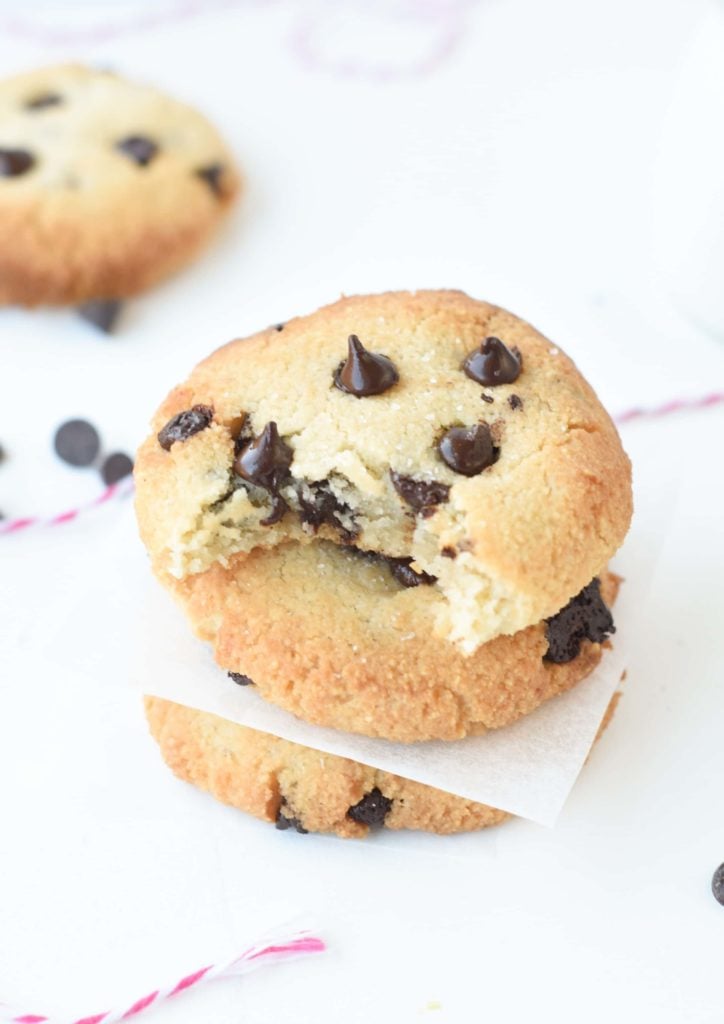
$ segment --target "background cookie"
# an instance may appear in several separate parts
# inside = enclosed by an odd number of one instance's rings
[[[147,86],[132,83],[111,73],[76,65],[62,65],[17,76],[0,82],[0,224],[5,238],[13,241],[0,251],[0,303],[27,305],[80,303],[92,299],[121,298],[143,290],[190,261],[209,238],[238,192],[239,179],[233,158],[217,132],[201,114]]]
[[[310,544],[321,538],[406,561],[399,568],[443,594],[429,628],[469,653],[495,636],[515,633],[555,613],[602,571],[626,533],[631,515],[630,467],[613,424],[571,361],[533,328],[507,312],[452,290],[353,297],[221,349],[195,369],[186,384],[175,389],[159,410],[137,460],[138,514],[142,535],[161,579],[182,579],[256,549],[291,540]]]
[[[430,626],[443,599],[435,587],[405,588],[383,563],[328,542],[307,545],[288,543],[272,549],[261,549],[180,581],[169,581],[198,636],[212,644],[218,665],[253,682],[261,696],[313,724],[404,742],[434,739],[452,740],[509,724],[549,699],[569,689],[591,672],[601,658],[601,646],[586,637],[604,638],[612,629],[607,606],[614,602],[619,580],[605,571],[600,578],[600,591],[582,599],[570,614],[485,643],[469,656],[432,634]]]
[[[364,837],[370,828],[415,829],[442,834],[476,830],[499,823],[508,816],[505,812],[342,758],[286,741],[201,711],[153,697],[145,697],[145,709],[151,732],[160,747],[162,756],[177,776],[210,792],[214,797],[284,829],[295,828],[299,831],[333,832],[342,837]],[[598,735],[611,719],[617,700],[614,696]]]

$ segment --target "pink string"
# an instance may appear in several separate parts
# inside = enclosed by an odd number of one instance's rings
[[[0,1003],[0,1020],[8,1024],[114,1024],[136,1017],[151,1007],[200,985],[221,978],[236,977],[249,972],[260,966],[291,960],[310,954],[324,952],[326,947],[322,939],[303,931],[294,933],[281,940],[253,946],[231,961],[206,966],[182,978],[174,984],[165,988],[155,989],[137,1000],[129,1007],[119,1008],[80,1018],[52,1018],[42,1015],[19,1012]]]
[[[50,527],[64,525],[114,499],[126,498],[133,493],[133,480],[129,478],[118,483],[111,485],[94,500],[84,505],[70,509],[49,517],[25,517],[6,520],[0,520],[0,534],[13,534],[32,527]],[[613,418],[618,425],[625,425],[635,420],[661,418],[675,414],[711,408],[724,403],[724,391],[718,391],[690,399],[674,399],[653,408],[635,407],[628,409]]]

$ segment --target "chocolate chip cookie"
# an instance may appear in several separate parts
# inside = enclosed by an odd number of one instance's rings
[[[415,631],[437,646],[428,678],[443,687],[448,656],[471,655],[496,637],[509,637],[556,615],[601,573],[626,534],[632,512],[630,466],[611,420],[570,359],[525,322],[499,308],[452,290],[353,297],[224,347],[200,364],[160,407],[137,461],[138,519],[156,574],[187,601],[207,585],[226,587],[252,554],[263,586],[262,554],[290,544],[300,549],[328,544],[389,568],[415,618]],[[338,652],[328,670],[344,676],[348,666],[346,639],[320,617],[316,629]],[[224,630],[225,610],[199,624],[197,609],[191,616],[206,635]],[[301,598],[314,608],[323,586],[316,574],[307,580]],[[368,657],[380,637],[372,630],[358,655]],[[349,602],[349,594],[335,585],[340,606]],[[406,644],[401,639],[398,663],[405,663]],[[227,618],[236,619],[231,599]]]
[[[229,150],[209,122],[198,112],[148,86],[133,83],[111,73],[77,65],[60,65],[20,75],[0,82],[0,222],[5,240],[0,257],[0,303],[24,305],[88,303],[87,316],[102,327],[117,313],[117,300],[147,288],[193,259],[225,216],[239,189],[239,176]]]
[[[219,800],[276,825],[277,829],[301,832],[330,832],[342,837],[364,837],[372,830],[381,828],[421,830],[440,834],[473,831],[497,824],[509,816],[504,812],[335,755],[331,755],[232,723],[214,715],[154,697],[144,698],[151,733],[160,746],[162,756],[177,776],[206,790]],[[614,713],[617,697],[612,700],[598,735]]]

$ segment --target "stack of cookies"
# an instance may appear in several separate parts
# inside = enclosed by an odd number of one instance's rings
[[[526,323],[500,308],[451,290],[354,297],[223,347],[199,365],[162,405],[137,459],[137,518],[156,575],[181,603],[196,634],[211,645],[230,686],[243,686],[310,723],[400,742],[456,740],[508,725],[584,679],[597,664],[614,626],[610,610],[619,582],[606,568],[628,530],[632,510],[630,466],[612,422],[570,359]],[[161,699],[147,698],[147,715],[165,758],[175,772],[227,802],[283,827],[361,837],[370,827],[415,828],[444,833],[480,828],[503,819],[503,812],[351,761],[318,752]]]

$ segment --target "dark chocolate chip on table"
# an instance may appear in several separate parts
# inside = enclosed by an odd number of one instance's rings
[[[115,452],[105,458],[101,467],[101,475],[105,484],[109,486],[131,475],[133,471],[133,462],[129,456],[121,452]]]
[[[157,436],[160,446],[168,451],[174,443],[186,441],[192,436],[208,427],[213,418],[213,410],[208,406],[199,404],[194,406],[189,410],[183,411],[175,416],[162,428]]]
[[[438,444],[438,450],[443,460],[454,472],[470,477],[478,474],[495,462],[499,453],[493,442],[491,431],[487,424],[481,423],[468,427],[453,427],[446,432]]]
[[[100,449],[100,439],[97,431],[93,425],[84,420],[77,419],[68,421],[61,425],[56,432],[54,439],[54,447],[56,452],[61,459],[71,465],[79,467],[89,466],[95,461]]]
[[[151,139],[145,136],[139,135],[135,135],[126,137],[116,143],[116,149],[128,156],[138,165],[144,167],[148,165],[158,153],[158,145]]]
[[[711,885],[713,894],[715,898],[720,904],[724,905],[724,863],[722,863],[716,870],[713,875]]]
[[[447,502],[449,496],[450,486],[436,481],[421,480],[400,474],[391,469],[390,475],[394,488],[403,500],[415,511],[424,515],[432,513],[437,505]]]
[[[219,198],[223,197],[222,177],[225,169],[223,164],[219,163],[215,163],[196,170],[196,175],[207,184],[214,195]]]
[[[360,398],[382,394],[399,381],[399,374],[393,362],[384,355],[367,351],[358,337],[353,334],[348,337],[348,355],[346,360],[340,364],[333,376],[334,385],[340,390]]]
[[[30,170],[35,165],[35,159],[31,153],[25,150],[0,148],[0,177],[13,177],[21,175]]]
[[[546,634],[549,648],[544,656],[545,661],[561,664],[569,662],[578,656],[583,641],[587,640],[600,644],[611,634],[616,632],[611,613],[601,597],[599,579],[595,578],[562,609],[546,621]]]
[[[358,803],[349,808],[347,814],[352,820],[370,827],[379,827],[383,825],[386,817],[392,806],[393,800],[384,796],[378,787],[374,787],[371,791],[364,796]]]
[[[29,100],[24,105],[25,109],[31,111],[35,111],[57,106],[63,104],[63,98],[59,93],[47,92],[36,96]]]
[[[93,299],[76,308],[78,314],[84,319],[105,333],[111,333],[116,324],[122,308],[122,301],[114,299]]]
[[[523,406],[523,401],[517,394],[513,394],[508,397],[508,403],[511,409],[514,410],[521,409]]]
[[[255,685],[252,679],[245,674],[229,671],[226,673],[230,679],[235,683],[241,686]]]
[[[308,830],[304,828],[299,820],[295,817],[285,815],[281,809],[278,812],[276,820],[276,828],[279,830],[295,829],[299,834],[308,834]]]
[[[512,383],[517,379],[521,372],[522,362],[519,351],[508,348],[500,339],[493,337],[488,337],[474,350],[467,356],[463,363],[463,369],[467,376],[479,383],[488,386]]]

